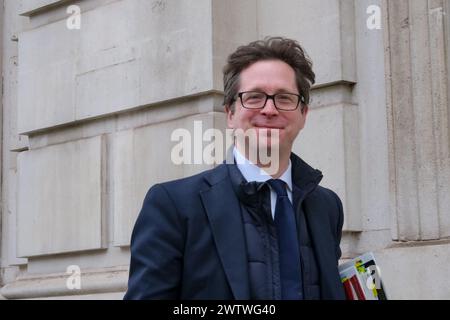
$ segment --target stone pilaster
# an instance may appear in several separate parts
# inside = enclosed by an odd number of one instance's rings
[[[427,1],[400,0],[387,2],[388,26],[386,41],[388,66],[387,82],[390,143],[391,207],[393,211],[395,229],[392,234],[396,240],[426,240],[443,238],[450,236],[450,217],[448,213],[450,202],[450,174],[449,151],[447,58],[445,47],[448,42],[448,34],[445,28],[448,15],[444,15],[444,1],[434,0]]]

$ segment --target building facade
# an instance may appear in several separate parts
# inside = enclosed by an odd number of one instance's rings
[[[316,75],[306,127],[297,139],[294,151],[325,174],[321,184],[335,190],[343,201],[345,213],[344,233],[341,245],[344,260],[372,250],[380,266],[387,295],[392,299],[450,299],[450,157],[449,104],[450,0],[167,0],[0,0],[1,142],[0,299],[121,299],[127,286],[131,231],[146,192],[155,183],[187,176],[212,167],[211,163],[195,157],[209,143],[203,134],[209,129],[226,129],[223,105],[222,67],[228,54],[238,46],[268,36],[285,36],[298,40],[311,57]],[[186,128],[192,135],[193,155],[191,163],[178,164],[173,161],[174,131]]]

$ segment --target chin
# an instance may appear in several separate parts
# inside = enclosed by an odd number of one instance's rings
[[[258,151],[261,152],[265,153],[280,150],[280,146],[279,141],[272,141],[271,138],[269,138],[265,141],[258,141]]]

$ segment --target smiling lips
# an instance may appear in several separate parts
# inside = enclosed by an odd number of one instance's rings
[[[269,129],[278,129],[280,130],[284,128],[282,126],[270,125],[258,124],[254,124],[255,129],[256,128]]]

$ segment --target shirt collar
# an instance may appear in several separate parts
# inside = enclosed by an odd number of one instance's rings
[[[265,182],[273,178],[268,174],[261,168],[251,162],[234,147],[233,150],[233,154],[238,168],[241,172],[245,179],[249,182],[255,181],[258,182]],[[292,179],[291,164],[291,160],[289,160],[288,168],[285,171],[278,179],[282,180],[288,185],[288,190],[292,192]]]

